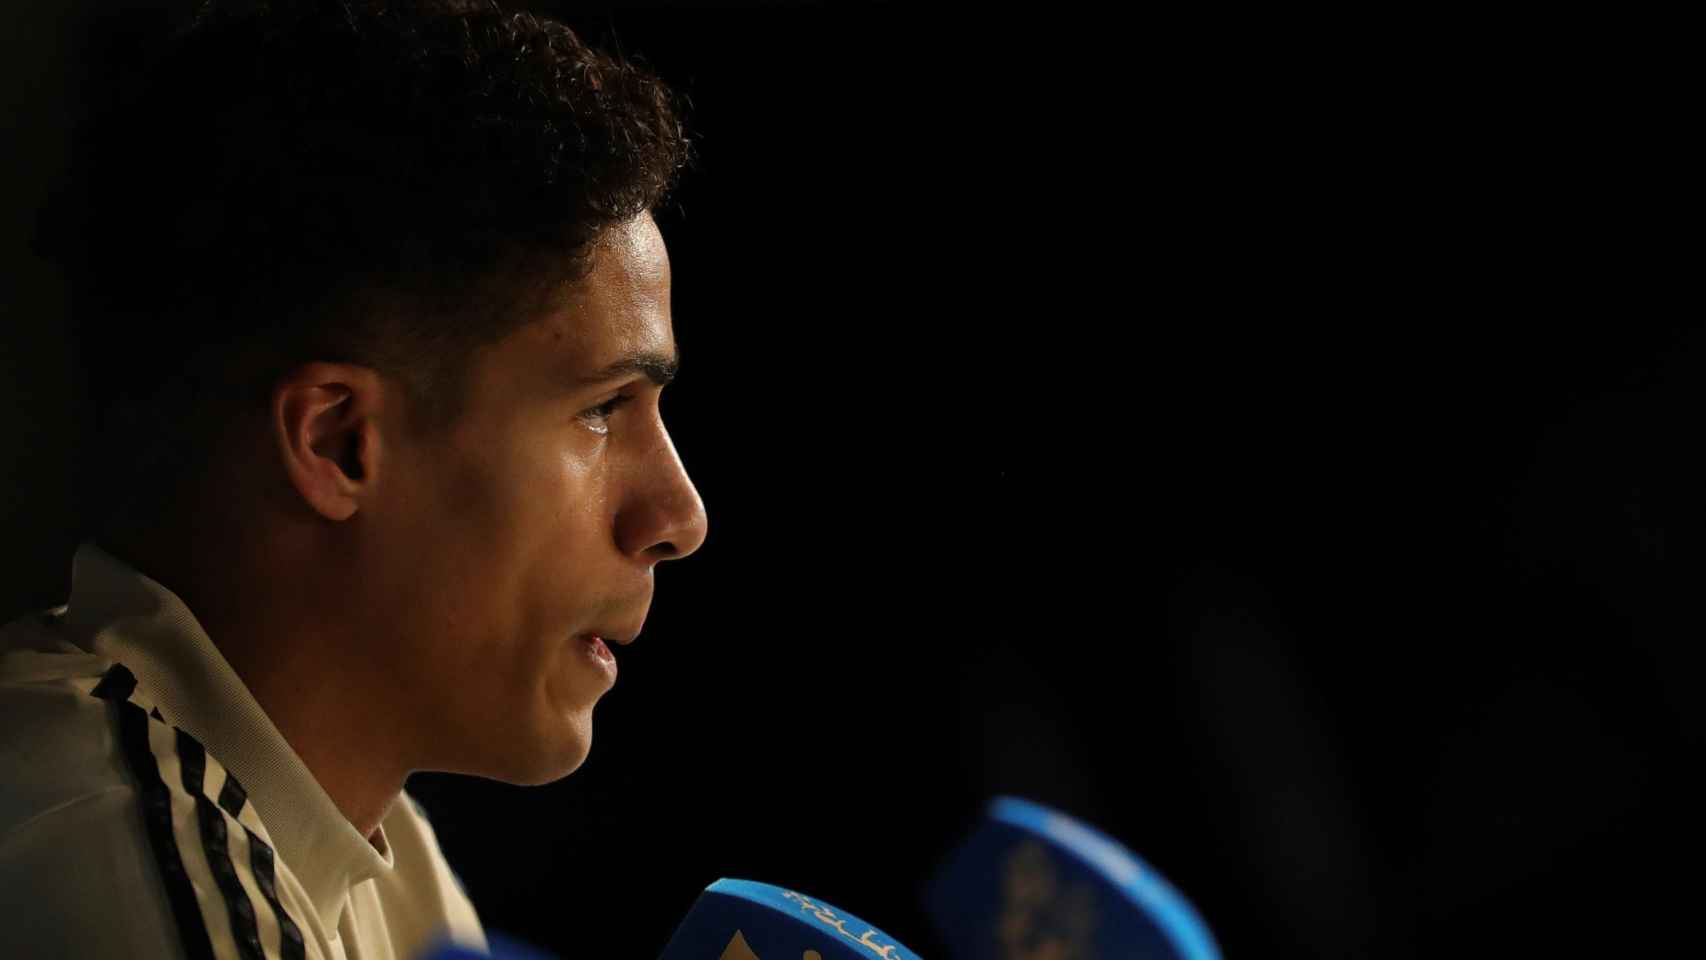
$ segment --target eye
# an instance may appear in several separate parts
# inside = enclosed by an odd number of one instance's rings
[[[619,395],[604,403],[583,412],[582,416],[587,418],[600,425],[612,415],[615,410],[633,399],[630,395]],[[608,428],[601,428],[597,432],[606,433]]]

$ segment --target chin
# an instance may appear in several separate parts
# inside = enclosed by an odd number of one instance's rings
[[[556,758],[557,762],[537,767],[516,778],[508,778],[508,782],[518,786],[539,786],[549,784],[567,777],[580,768],[586,757],[586,751],[581,751],[569,761],[563,762],[561,758]]]
[[[517,751],[503,758],[502,772],[491,774],[493,778],[518,786],[537,786],[551,783],[569,776],[581,767],[589,755],[591,744],[591,729],[590,716],[575,716],[574,721],[529,742],[519,739],[510,744]]]

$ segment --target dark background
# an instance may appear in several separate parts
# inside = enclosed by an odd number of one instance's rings
[[[710,539],[687,563],[664,565],[643,640],[621,652],[622,679],[600,705],[592,755],[572,777],[542,788],[422,773],[410,781],[487,925],[570,956],[654,956],[703,886],[725,875],[808,891],[871,920],[927,957],[942,956],[916,897],[925,878],[994,793],[1050,803],[1120,838],[1193,899],[1232,957],[1492,955],[1543,949],[1625,950],[1688,930],[1702,839],[1694,779],[1706,717],[1698,691],[1706,513],[1700,422],[1706,355],[1698,297],[1679,282],[1700,221],[1675,177],[1692,166],[1663,27],[1537,18],[1288,19],[1227,12],[1137,20],[1050,6],[960,13],[896,4],[574,4],[538,1],[590,38],[640,55],[690,96],[703,160],[658,219],[672,255],[674,325],[686,364],[663,404],[676,446],[708,506]],[[5,309],[4,614],[62,602],[69,587],[77,371],[62,340],[58,281],[24,246],[29,215],[63,156],[64,125],[104,84],[84,11],[18,10],[8,48]],[[106,4],[99,36],[144,37],[173,2]]]

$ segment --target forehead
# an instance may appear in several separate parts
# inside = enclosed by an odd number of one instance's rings
[[[620,354],[642,351],[673,351],[670,311],[670,267],[663,239],[650,215],[645,215],[607,230],[594,250],[590,273],[579,283],[560,291],[548,304],[539,323],[530,326],[532,346],[546,348],[554,357],[553,364],[566,360],[576,367],[588,369],[599,366]]]

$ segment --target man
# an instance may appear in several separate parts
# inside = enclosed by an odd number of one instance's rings
[[[404,786],[412,770],[456,771],[521,784],[545,784],[574,772],[590,750],[593,706],[617,676],[607,645],[631,642],[644,625],[658,562],[692,554],[706,538],[707,513],[662,424],[658,397],[677,369],[667,252],[651,214],[692,154],[668,90],[642,67],[587,49],[568,27],[485,3],[306,2],[252,14],[202,10],[127,96],[79,137],[74,184],[45,220],[40,245],[65,265],[98,431],[89,451],[89,533],[75,554],[69,603],[6,625],[0,651],[0,956],[408,958],[443,936],[483,949],[482,924]]]

